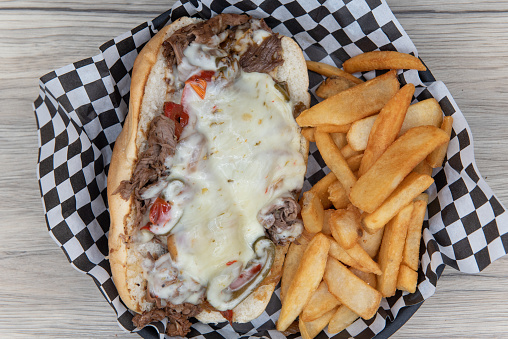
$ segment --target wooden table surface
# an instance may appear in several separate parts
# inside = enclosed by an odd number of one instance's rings
[[[33,0],[10,1],[1,0],[0,8],[0,272],[0,338],[65,338],[76,337],[97,338],[108,337],[136,338],[134,334],[125,333],[117,325],[115,315],[90,278],[72,269],[62,252],[48,235],[36,178],[37,138],[32,103],[38,95],[38,78],[52,70],[98,53],[98,47],[104,42],[167,10],[174,1],[152,0],[142,4],[138,1],[103,0],[95,2],[81,0],[44,2]],[[508,207],[508,130],[508,98],[506,81],[508,74],[508,1],[443,0],[388,0],[389,5],[417,47],[421,56],[438,80],[444,81],[467,119],[474,135],[476,159],[480,171],[504,205]],[[478,274],[469,276],[447,267],[438,283],[437,291],[392,338],[508,338],[508,257],[503,257]]]

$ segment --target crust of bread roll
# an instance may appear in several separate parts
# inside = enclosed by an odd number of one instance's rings
[[[129,248],[130,236],[133,230],[131,219],[133,198],[126,201],[118,194],[112,194],[123,180],[130,180],[139,154],[146,137],[147,124],[153,117],[144,117],[153,105],[149,102],[144,105],[145,93],[151,85],[150,76],[157,68],[156,64],[165,63],[161,49],[163,42],[177,30],[200,20],[186,17],[178,20],[162,29],[148,42],[135,60],[131,81],[129,109],[123,128],[116,141],[110,164],[107,183],[107,191],[110,214],[109,247],[109,258],[113,279],[121,299],[128,308],[138,313],[148,310],[155,305],[146,301],[146,282],[133,284],[128,281],[141,272],[140,262]],[[270,74],[275,80],[287,82],[291,99],[295,102],[301,102],[308,107],[310,103],[310,96],[308,92],[308,78],[306,64],[300,48],[292,39],[283,36],[282,43],[284,64],[278,67]],[[269,276],[265,280],[271,283],[261,285],[246,299],[233,310],[235,322],[248,322],[257,317],[264,311],[279,280],[287,246],[277,246],[276,257]],[[227,320],[218,312],[204,311],[195,318],[204,323],[215,323]],[[308,143],[302,136],[301,152],[307,162]]]

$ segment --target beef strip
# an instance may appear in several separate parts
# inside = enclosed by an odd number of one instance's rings
[[[261,19],[260,22],[260,28],[270,33],[272,33],[272,31],[270,27],[268,26],[264,20],[265,19]]]
[[[167,146],[174,152],[177,142],[175,135],[175,122],[169,118],[164,115],[160,115],[152,120],[150,129],[147,137],[148,145],[150,146],[158,144],[162,146],[162,147]]]
[[[192,24],[181,28],[174,33],[166,40],[162,43],[163,49],[163,55],[167,60],[169,65],[177,64],[179,64],[183,58],[183,52],[188,45],[193,41],[194,41],[195,37],[191,32],[198,24]]]
[[[223,32],[229,26],[237,26],[246,23],[249,19],[249,17],[245,15],[233,14],[221,14],[208,20],[194,24],[189,25],[181,28],[171,35],[168,39],[163,42],[163,55],[167,60],[169,65],[180,64],[184,56],[183,52],[188,45],[193,41],[204,44],[208,44],[213,36]]]
[[[190,330],[192,324],[189,320],[189,318],[193,317],[200,313],[202,309],[199,305],[194,305],[189,303],[185,303],[177,305],[168,302],[165,308],[155,308],[149,311],[146,311],[141,314],[136,314],[133,318],[133,323],[137,328],[141,328],[152,322],[159,321],[167,317],[169,321],[167,325],[166,332],[169,336],[180,336],[184,337]]]
[[[272,34],[267,39],[266,37],[260,45],[251,45],[244,54],[240,57],[240,65],[245,72],[253,72],[268,73],[284,62],[281,53],[282,48],[281,43],[281,38],[276,34]]]
[[[214,40],[211,38],[223,32],[229,27],[230,31],[227,38],[220,44],[220,48],[226,51],[229,56],[232,53],[231,48],[235,33],[237,27],[248,22],[249,17],[245,15],[231,14],[221,14],[206,21],[186,26],[178,30],[169,37],[163,44],[163,54],[167,60],[169,65],[180,64],[184,56],[183,52],[188,45],[193,42],[209,45],[211,47],[219,47],[210,45]],[[240,59],[240,66],[247,72],[257,72],[268,73],[284,62],[281,52],[282,48],[281,43],[281,37],[277,34],[272,34],[261,43],[259,46],[254,44],[250,46]],[[260,20],[260,28],[270,33],[272,33],[271,29],[267,26],[264,20]]]
[[[134,207],[136,212],[135,215],[134,226],[138,226],[142,223],[143,217],[147,211],[149,204],[149,202],[135,198],[134,201]]]
[[[176,305],[169,303],[165,309],[169,322],[166,329],[166,333],[170,336],[185,336],[190,330],[192,324],[188,319],[195,316],[201,312],[202,310],[200,306],[187,303]]]
[[[144,314],[137,314],[132,318],[133,323],[137,328],[141,328],[152,322],[159,321],[163,320],[166,316],[164,309],[152,309],[152,310],[144,312],[142,313]]]
[[[136,215],[135,225],[139,225],[146,211],[148,203],[141,196],[148,186],[157,183],[160,179],[168,174],[165,164],[167,157],[174,154],[176,148],[175,129],[175,122],[164,115],[160,115],[152,120],[147,137],[148,148],[140,154],[131,179],[122,181],[113,194],[120,194],[124,200],[128,200],[134,192]]]
[[[266,228],[271,240],[276,244],[283,245],[295,240],[300,234],[302,230],[302,222],[298,217],[300,210],[300,206],[293,197],[284,197],[281,204],[275,204],[270,208],[266,214],[268,217],[261,218],[263,219],[262,225]]]
[[[207,44],[213,36],[219,34],[225,30],[229,27],[238,26],[243,24],[247,22],[250,18],[246,15],[232,14],[226,13],[214,17],[204,22],[196,27],[192,32],[196,37],[195,42],[203,44]]]

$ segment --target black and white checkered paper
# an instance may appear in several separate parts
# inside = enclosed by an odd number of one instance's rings
[[[104,44],[99,55],[68,65],[40,78],[40,95],[34,104],[39,140],[38,177],[49,234],[61,248],[73,267],[91,277],[116,313],[120,327],[133,331],[132,315],[121,302],[112,280],[109,263],[107,259],[109,219],[106,195],[106,178],[113,146],[128,110],[130,76],[135,58],[145,43],[167,22],[171,22],[182,16],[207,18],[220,13],[245,13],[265,20],[274,31],[294,38],[302,48],[307,59],[341,66],[342,62],[359,53],[375,50],[393,50],[418,55],[415,47],[384,1],[370,0],[302,1],[281,0],[250,1],[191,0],[176,3],[172,9],[153,21],[145,23]],[[371,338],[380,333],[389,321],[393,320],[404,306],[417,304],[434,294],[440,270],[447,265],[463,272],[478,272],[508,252],[508,217],[505,209],[482,178],[475,165],[471,132],[464,117],[443,83],[433,79],[431,73],[408,70],[399,73],[400,82],[416,84],[415,102],[433,97],[438,100],[445,115],[454,117],[453,129],[444,167],[435,169],[433,175],[435,182],[428,190],[430,201],[423,231],[418,289],[414,294],[400,293],[383,301],[377,315],[367,321],[360,319],[333,338]],[[284,338],[274,327],[281,307],[277,289],[264,313],[250,323],[229,325],[224,323],[214,326],[195,323],[188,337],[227,338],[258,336]],[[311,144],[308,171],[305,184],[305,190],[329,172],[314,144]],[[153,325],[153,337],[164,338],[165,321]],[[324,77],[311,72],[310,80],[312,93]],[[377,76],[377,71],[360,75],[367,79]],[[323,331],[318,338],[332,337]]]

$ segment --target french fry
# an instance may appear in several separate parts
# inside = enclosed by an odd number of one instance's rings
[[[359,258],[357,262],[348,252],[350,250],[347,250],[342,247],[332,238],[330,244],[329,255],[344,264],[351,267],[363,272],[368,273],[379,270],[377,263],[372,260],[366,263],[366,267],[362,266],[359,261],[364,261],[368,260],[364,256],[358,253],[360,249],[355,248],[358,244],[353,247],[352,254]]]
[[[335,240],[336,239],[331,239],[330,244],[329,255],[334,258],[343,263],[346,265],[357,268],[361,270],[366,270],[362,267],[348,254],[346,250],[339,245]]]
[[[382,297],[381,293],[356,276],[337,260],[333,258],[328,258],[324,275],[324,279],[328,286],[329,290],[339,301],[364,319],[369,319],[373,317],[378,309]]]
[[[339,149],[342,149],[347,143],[346,133],[330,133],[330,135],[335,143]]]
[[[374,317],[383,296],[393,296],[397,287],[411,292],[416,288],[417,274],[414,269],[415,253],[417,266],[420,239],[416,232],[420,233],[428,196],[421,193],[432,183],[430,161],[438,162],[449,138],[447,123],[436,100],[430,99],[410,106],[415,86],[410,84],[400,88],[395,69],[365,82],[335,67],[322,63],[308,61],[308,69],[329,76],[315,92],[325,100],[301,113],[296,119],[307,142],[315,142],[320,154],[331,172],[305,193],[300,201],[301,213],[305,228],[302,237],[289,247],[281,281],[281,294],[282,306],[276,326],[278,331],[284,331],[290,326],[299,326],[302,338],[315,338],[328,324],[328,333],[338,333],[359,318],[368,319]],[[390,69],[394,67],[425,69],[422,62],[413,56],[395,52],[375,52],[350,59],[344,66],[350,72],[365,69]]]
[[[331,172],[324,177],[315,184],[310,190],[311,191],[318,195],[322,204],[324,209],[326,209],[330,208],[332,204],[330,200],[328,198],[328,188],[333,182],[337,181],[336,175]]]
[[[359,212],[355,209],[341,209],[333,212],[330,217],[330,225],[333,238],[338,242],[340,246],[347,250],[351,248],[356,245],[359,239],[362,235],[362,229]]]
[[[285,296],[290,285],[295,275],[301,260],[304,252],[309,242],[309,241],[305,236],[301,236],[298,240],[292,243],[291,244],[286,255],[283,268],[281,280],[281,293],[280,291],[281,300],[284,300]]]
[[[374,114],[378,112],[398,90],[400,86],[396,76],[396,71],[391,71],[387,73],[361,84],[339,93],[302,112],[296,119],[297,123],[302,127],[317,126],[327,124],[344,125]]]
[[[348,194],[357,180],[340,151],[335,144],[329,134],[320,132],[318,128],[315,134],[316,142],[317,147],[324,161],[340,182]]]
[[[318,127],[321,132],[328,133],[347,133],[349,129],[351,126],[351,124],[340,125],[326,124],[325,125],[321,125]]]
[[[429,176],[413,172],[407,176],[382,204],[379,208],[376,209],[373,213],[365,215],[362,220],[364,229],[370,233],[374,233],[386,225],[387,222],[394,217],[397,213],[431,185],[435,181]]]
[[[355,268],[351,267],[350,266],[350,271],[358,277],[374,288],[376,288],[377,282],[377,278],[375,274],[373,273],[365,272]]]
[[[357,262],[348,252],[349,251],[341,247],[335,240],[336,239],[331,239],[331,242],[329,251],[329,255],[344,264],[351,267],[363,272],[368,273],[379,270],[377,263],[372,260],[366,264],[366,267],[363,266],[358,262],[366,260],[365,256],[359,256],[358,253],[361,248],[357,250],[356,245],[353,248],[352,254],[357,256],[359,258]]]
[[[301,237],[306,239],[307,240],[307,244],[313,239],[316,234],[312,233],[309,232],[304,229],[302,232]],[[297,239],[300,240],[300,238]]]
[[[352,123],[350,128],[347,134],[347,142],[354,151],[360,152],[366,149],[370,133],[371,130],[379,114],[376,114],[356,121]]]
[[[418,270],[419,254],[420,243],[423,223],[427,207],[427,200],[416,200],[414,203],[414,207],[409,225],[403,254],[403,263],[416,272]],[[425,196],[429,196],[425,194]]]
[[[441,167],[443,162],[446,155],[447,150],[449,141],[448,142],[440,146],[433,151],[426,159],[430,166],[434,168]],[[452,128],[453,122],[453,118],[450,116],[445,116],[442,121],[441,129],[447,133],[449,140],[450,139]]]
[[[319,318],[311,322],[304,322],[300,317],[299,321],[299,325],[300,333],[303,339],[311,339],[317,336],[328,324],[333,315],[336,313],[337,308],[334,308],[323,315]]]
[[[415,202],[420,200],[424,200],[428,205],[429,197],[427,193],[423,193],[419,195],[414,199]]]
[[[372,234],[368,232],[363,232],[363,234],[361,238],[360,238],[358,242],[361,247],[368,253],[371,258],[374,258],[377,254],[379,250],[381,243],[383,235],[383,229],[380,229],[380,230]]]
[[[430,176],[432,176],[433,169],[432,168],[428,163],[426,160],[422,160],[413,170],[413,172],[414,172]]]
[[[383,202],[397,187],[413,168],[427,156],[434,149],[447,141],[448,137],[445,132],[433,126],[419,126],[411,129],[389,146],[387,149],[368,171],[358,179],[352,188],[349,195],[351,202],[360,209],[369,213],[374,212]]]
[[[330,240],[324,234],[317,233],[309,243],[303,255],[299,266],[288,289],[283,302],[276,328],[280,331],[286,330],[301,312],[314,292],[317,288],[322,279],[326,265],[330,244]]]
[[[403,123],[399,133],[399,137],[411,128],[420,126],[429,125],[440,127],[443,119],[443,114],[440,106],[436,99],[430,98],[409,106]],[[352,124],[347,134],[347,140],[351,148],[357,151],[362,151],[366,149],[371,129],[378,115],[374,115],[357,121]]]
[[[361,151],[356,151],[352,149],[350,145],[347,144],[341,148],[340,151],[346,160],[347,159],[354,156],[358,155],[362,153]]]
[[[383,108],[378,115],[370,132],[369,138],[359,170],[359,176],[363,175],[381,155],[396,138],[402,125],[416,87],[412,84],[407,84],[400,89],[388,102]]]
[[[313,321],[321,317],[326,313],[340,305],[340,302],[329,291],[326,282],[322,281],[319,286],[312,296],[300,315],[301,321],[308,322]]]
[[[335,210],[331,209],[326,209],[328,210],[324,210],[323,222],[322,233],[328,236],[331,236],[331,230],[329,221],[331,214]]]
[[[346,208],[349,203],[349,199],[347,193],[340,182],[338,181],[333,182],[328,188],[328,192],[329,194],[328,198],[336,209],[341,209]]]
[[[378,262],[383,273],[377,277],[377,289],[385,297],[389,297],[395,294],[399,269],[402,257],[407,231],[413,208],[413,203],[411,203],[403,209],[386,225],[381,246],[378,257]]]
[[[359,170],[364,155],[362,154],[356,154],[358,155],[354,155],[346,159],[347,162],[349,167],[350,167],[351,171],[355,172]]]
[[[315,128],[311,127],[304,127],[306,128],[302,128],[301,133],[304,137],[306,139],[310,142],[315,142],[314,134],[315,132]]]
[[[369,255],[359,244],[355,244],[354,246],[349,249],[346,249],[346,251],[355,262],[360,266],[359,270],[368,273],[372,273],[380,276],[381,272],[380,267]]]
[[[343,77],[339,76],[328,77],[324,82],[323,81],[320,85],[316,90],[316,95],[324,99],[326,99],[332,96],[350,88],[356,85],[357,83],[348,78]]]
[[[289,242],[288,244],[282,245],[282,247],[280,251],[276,251],[273,263],[267,279],[277,279],[282,276],[282,273],[286,255],[288,250],[290,246]]]
[[[401,264],[399,269],[396,288],[400,290],[405,291],[410,293],[414,293],[416,291],[416,287],[418,278],[418,273],[412,269],[403,264]]]
[[[357,55],[347,60],[343,63],[343,67],[346,72],[351,73],[362,72],[374,70],[399,69],[415,69],[421,71],[425,71],[426,69],[425,65],[416,57],[411,55],[394,51],[371,51],[373,52],[368,52]]]
[[[333,334],[338,333],[345,329],[360,317],[345,305],[340,305],[330,320],[328,327],[328,333]]]
[[[302,147],[304,147],[304,149],[310,149],[310,141],[304,138],[301,141]],[[303,159],[306,164],[307,164],[309,155],[308,151],[303,154]]]
[[[311,233],[316,233],[321,231],[323,223],[324,211],[323,206],[318,195],[311,191],[306,191],[308,192],[303,193],[303,206],[301,212],[302,219],[306,230]]]
[[[428,125],[439,127],[441,126],[443,118],[443,113],[440,106],[438,101],[434,98],[430,98],[420,102],[410,105],[402,126],[399,135],[403,134],[413,127]]]
[[[308,70],[318,73],[327,77],[337,76],[346,78],[357,84],[363,83],[362,79],[357,78],[346,72],[338,68],[324,63],[312,61],[306,61],[307,66]]]

